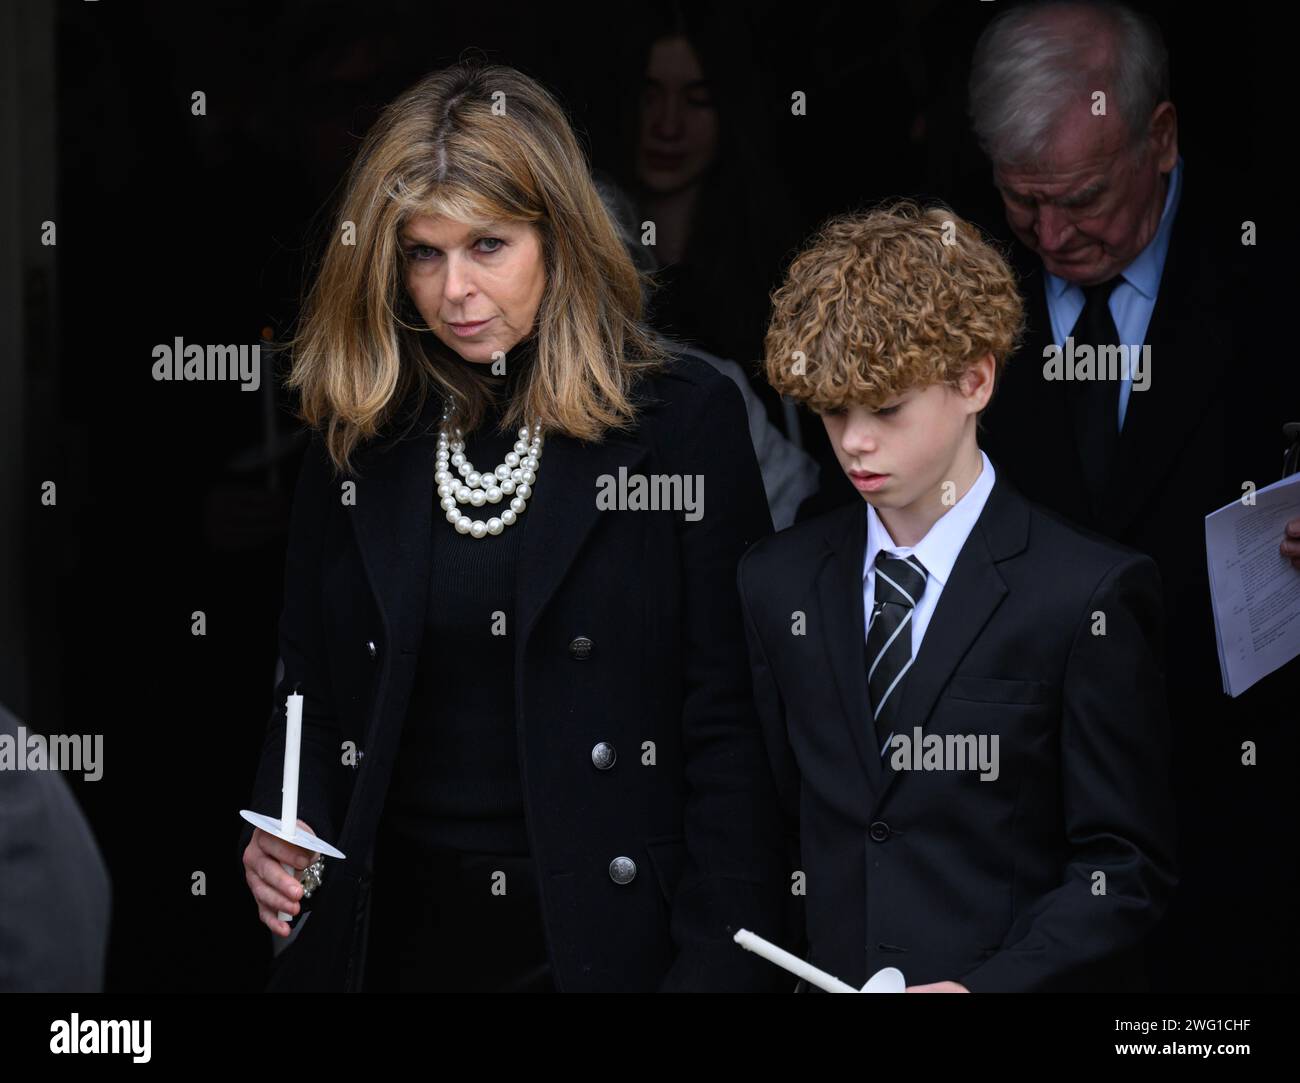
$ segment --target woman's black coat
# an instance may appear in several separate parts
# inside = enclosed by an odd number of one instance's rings
[[[739,556],[772,527],[740,397],[732,382],[701,361],[678,355],[668,368],[643,380],[638,428],[589,445],[558,435],[546,440],[523,539],[513,625],[519,762],[553,972],[560,991],[788,989],[783,972],[733,944],[731,934],[744,926],[783,943],[792,863],[782,839],[774,789],[755,717],[734,578]],[[319,437],[314,435],[300,474],[292,516],[279,640],[284,667],[257,776],[252,808],[279,816],[285,696],[297,685],[305,696],[298,815],[348,857],[326,862],[324,883],[297,921],[306,923],[274,962],[270,990],[358,990],[363,980],[372,848],[417,668],[430,574],[430,530],[452,530],[437,502],[434,482],[437,408],[433,397],[405,437],[372,442],[355,457],[355,475],[333,476]],[[703,516],[692,523],[679,511],[597,510],[598,478],[633,473],[703,476]],[[636,863],[631,882],[615,883],[609,865],[620,856]],[[592,749],[603,741],[617,753],[613,767],[597,769]],[[355,504],[343,502],[347,480],[355,480]]]

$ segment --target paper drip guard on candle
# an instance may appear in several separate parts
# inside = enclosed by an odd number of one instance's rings
[[[734,936],[734,941],[742,947],[760,956],[825,991],[835,993],[903,993],[906,989],[904,976],[897,968],[889,967],[879,970],[860,990],[823,971],[748,930],[741,929]]]
[[[345,854],[297,824],[297,802],[303,697],[296,690],[286,698],[286,738],[282,782],[282,806],[280,819],[248,810],[239,811],[242,818],[271,835],[325,856],[345,859]],[[281,866],[290,875],[296,877],[297,870],[291,865],[282,862]],[[278,919],[288,923],[294,916],[285,912],[277,912]]]

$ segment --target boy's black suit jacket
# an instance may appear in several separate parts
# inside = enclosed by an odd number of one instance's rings
[[[758,705],[789,828],[798,830],[799,866],[806,874],[807,959],[858,987],[880,967],[898,966],[910,985],[955,979],[974,991],[1142,988],[1140,944],[1166,907],[1176,881],[1160,579],[1152,559],[1069,524],[1027,501],[1000,475],[952,570],[903,687],[896,732],[998,735],[1000,774],[982,782],[978,772],[896,771],[879,756],[868,698],[863,589],[866,507],[844,507],[758,542],[744,556],[737,572]]]

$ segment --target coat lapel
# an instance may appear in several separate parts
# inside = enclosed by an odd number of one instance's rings
[[[430,396],[414,428],[399,440],[369,445],[357,456],[356,505],[348,510],[354,534],[383,623],[389,653],[417,651],[422,637],[428,584],[432,519],[436,504],[435,472],[437,403],[435,396]]]
[[[648,455],[648,448],[628,435],[611,431],[601,444],[584,443],[559,434],[546,440],[539,466],[537,486],[525,513],[529,519],[522,542],[518,571],[515,621],[520,634],[516,652],[516,666],[522,665],[524,647],[535,622],[562,583],[586,539],[602,513],[596,504],[598,478],[607,474],[617,479],[621,467],[632,473]]]
[[[355,536],[385,628],[390,651],[418,652],[422,640],[429,585],[432,529],[452,529],[438,505],[433,477],[436,457],[438,404],[430,395],[416,425],[401,440],[369,446],[358,457],[357,504],[349,510]],[[515,625],[519,631],[516,661],[521,664],[523,647],[536,620],[562,582],[601,512],[596,507],[597,480],[603,473],[617,477],[620,466],[632,471],[648,454],[648,448],[629,435],[611,432],[602,444],[586,444],[558,434],[545,440],[536,484],[523,518],[512,529],[525,529],[518,566]],[[396,699],[404,705],[406,692],[400,690]]]

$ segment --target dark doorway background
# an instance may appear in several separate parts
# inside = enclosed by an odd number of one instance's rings
[[[637,35],[638,4],[588,9],[518,4],[210,2],[191,3],[66,3],[55,10],[58,268],[46,357],[56,393],[29,424],[28,478],[60,477],[62,514],[28,523],[27,581],[55,586],[26,594],[29,655],[25,689],[11,704],[42,732],[104,732],[105,778],[74,785],[102,847],[115,884],[109,990],[258,990],[271,952],[243,879],[235,847],[270,706],[293,456],[269,487],[266,470],[240,470],[239,458],[263,441],[263,397],[231,385],[158,383],[150,377],[156,343],[250,343],[291,329],[319,224],[360,138],[380,107],[426,71],[470,54],[518,67],[552,87],[570,112],[596,167],[618,175],[625,138],[621,104],[640,76],[626,65]],[[977,33],[1003,4],[955,2],[863,3],[698,5],[744,40],[761,95],[750,104],[770,133],[761,154],[785,180],[804,234],[829,214],[895,194],[940,197],[990,230],[1002,232],[1000,207],[963,116],[967,61]],[[1249,27],[1216,24],[1173,2],[1141,5],[1160,18],[1171,50],[1182,152],[1190,170],[1251,205],[1264,164],[1258,55],[1233,43],[1255,39]],[[275,405],[282,437],[298,428],[283,392]],[[790,116],[792,91],[807,91],[808,116]],[[191,115],[192,91],[206,92],[207,116]],[[206,613],[207,635],[190,634],[193,611]],[[206,873],[206,896],[191,893],[193,875]]]

